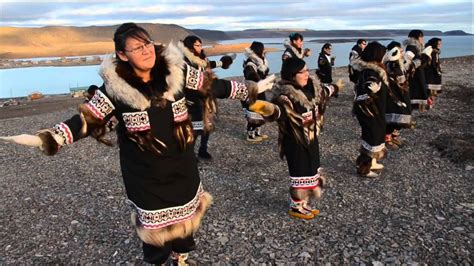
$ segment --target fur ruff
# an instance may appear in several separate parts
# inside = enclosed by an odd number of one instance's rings
[[[295,88],[293,84],[282,80],[275,86],[273,88],[271,92],[272,94],[272,98],[278,97],[280,95],[284,95],[290,98],[291,101],[298,103],[304,107],[310,109],[314,108],[319,102],[320,90],[321,92],[322,88],[319,80],[314,78],[310,77],[312,81],[314,93],[315,97],[310,101],[301,90]]]
[[[209,193],[205,192],[201,196],[199,205],[195,213],[191,219],[171,225],[158,229],[146,229],[139,225],[138,218],[136,212],[132,212],[131,217],[131,221],[137,232],[137,234],[142,241],[148,244],[160,247],[164,246],[166,243],[175,239],[182,238],[192,235],[197,232],[201,221],[205,213],[212,203],[213,198]]]
[[[374,71],[378,73],[378,74],[381,78],[383,83],[388,86],[388,79],[387,74],[385,69],[374,63],[370,62],[366,62],[364,61],[359,59],[354,62],[354,69],[358,71],[362,71],[366,69],[369,69]]]
[[[268,62],[269,61],[265,58],[263,59],[258,56],[254,51],[249,48],[246,48],[245,51],[245,56],[251,60],[257,67],[257,71],[258,70],[262,72],[265,73],[269,67]]]
[[[301,49],[301,52],[296,49],[296,48],[291,45],[291,41],[288,39],[286,40],[285,40],[283,44],[285,48],[287,48],[291,49],[298,58],[303,59],[304,57],[304,51],[305,50]]]
[[[416,48],[417,54],[419,54],[423,51],[424,47],[420,42],[413,38],[409,38],[402,42],[404,47],[410,46],[414,46]]]
[[[104,81],[107,94],[115,101],[120,102],[138,110],[142,111],[150,107],[151,103],[150,99],[137,89],[131,85],[132,82],[126,77],[120,76],[117,72],[117,60],[113,55],[109,55],[104,60],[101,65],[99,72]],[[157,62],[161,59],[163,60],[168,72],[165,79],[167,84],[166,90],[172,95],[177,95],[181,93],[184,80],[183,68],[184,64],[183,56],[176,46],[171,43],[165,48],[157,50]],[[154,68],[158,67],[156,63]]]
[[[193,65],[198,66],[204,69],[207,67],[208,63],[208,61],[197,56],[192,53],[188,48],[184,46],[183,42],[180,41],[177,46],[178,48],[184,55]]]

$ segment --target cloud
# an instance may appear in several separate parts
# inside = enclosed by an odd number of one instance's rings
[[[253,0],[231,1],[154,1],[140,0],[132,2],[128,1],[43,1],[28,2],[0,0],[0,25],[17,26],[35,26],[58,25],[78,26],[99,25],[116,25],[127,21],[155,23],[177,24],[187,28],[195,29],[236,30],[263,28],[303,28],[319,30],[354,29],[380,29],[389,28],[394,29],[401,28],[406,29],[415,28],[447,30],[461,29],[472,33],[472,2],[463,0],[444,1],[440,0],[407,0],[389,1],[383,0],[375,2],[367,0],[353,1],[346,0],[332,1],[257,1]]]

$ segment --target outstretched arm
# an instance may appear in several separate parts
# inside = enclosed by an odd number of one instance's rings
[[[47,155],[53,155],[57,153],[61,147],[72,143],[90,135],[94,137],[99,141],[111,146],[110,141],[104,139],[106,131],[106,126],[107,122],[114,114],[115,107],[104,92],[104,87],[99,88],[101,89],[96,90],[93,96],[88,100],[79,106],[79,114],[75,115],[66,121],[56,124],[52,128],[40,130],[34,135],[25,134],[11,137],[0,137],[2,140],[23,145],[37,147]]]

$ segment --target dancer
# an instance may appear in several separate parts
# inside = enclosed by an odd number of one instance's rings
[[[310,220],[317,215],[320,211],[309,206],[309,201],[312,197],[321,198],[321,189],[324,184],[324,179],[320,172],[320,163],[318,135],[321,125],[320,117],[328,102],[330,96],[337,96],[338,91],[342,86],[342,80],[338,81],[338,85],[321,85],[318,79],[310,78],[308,69],[305,62],[298,58],[291,58],[284,61],[281,70],[281,80],[274,86],[273,91],[272,103],[258,100],[249,109],[261,114],[268,121],[278,121],[279,137],[278,141],[280,158],[286,158],[290,180],[290,202],[289,215],[293,217]]]
[[[291,33],[289,36],[289,40],[285,40],[284,45],[286,49],[282,55],[282,59],[283,61],[289,58],[295,58],[304,59],[304,57],[309,57],[311,54],[311,50],[308,48],[303,49],[304,42],[303,37],[300,33]]]
[[[212,156],[208,151],[208,143],[210,135],[214,129],[212,121],[217,111],[215,103],[212,97],[205,98],[202,94],[196,93],[193,94],[189,93],[186,97],[186,102],[188,107],[188,111],[191,117],[194,135],[195,140],[200,135],[200,143],[197,156],[203,160],[211,160]],[[202,42],[200,38],[193,35],[188,35],[183,41],[178,43],[178,47],[184,55],[185,63],[190,67],[203,71],[220,67],[227,70],[233,61],[231,57],[227,55],[222,57],[219,61],[209,61],[206,56],[202,47]],[[213,72],[209,71],[205,73],[211,74]]]
[[[40,130],[36,135],[22,135],[11,137],[4,137],[0,139],[26,145],[39,147],[46,155],[54,155],[65,146],[91,135],[100,142],[111,144],[105,137],[105,126],[110,117],[115,116],[119,122],[116,129],[120,154],[121,171],[128,199],[133,208],[132,221],[143,244],[144,261],[161,265],[174,252],[174,258],[181,261],[185,260],[188,252],[195,249],[194,235],[206,210],[211,203],[212,197],[202,187],[194,151],[194,142],[192,125],[186,107],[186,94],[198,92],[208,97],[226,98],[244,100],[250,97],[255,99],[257,94],[269,88],[272,84],[272,77],[257,83],[210,79],[204,72],[185,64],[182,53],[171,43],[167,47],[155,46],[147,31],[133,23],[125,23],[118,27],[114,35],[115,57],[110,56],[104,59],[100,71],[104,84],[94,94],[90,100],[79,106],[79,114],[49,129]]]
[[[257,82],[267,77],[269,72],[269,67],[267,59],[266,59],[264,50],[265,48],[263,43],[254,41],[249,48],[246,48],[245,55],[247,59],[243,63],[244,70],[243,71],[245,79]],[[247,141],[252,142],[260,142],[269,138],[267,135],[261,133],[261,128],[265,122],[264,118],[259,114],[249,110],[249,101],[242,101],[242,105],[247,121],[246,131],[247,133]],[[265,93],[262,93],[257,96],[257,100],[265,100]]]
[[[442,74],[440,60],[440,52],[442,44],[442,40],[439,38],[431,38],[424,47],[432,47],[433,50],[431,54],[431,61],[429,65],[425,69],[426,81],[429,91],[430,96],[428,99],[428,106],[433,107],[436,98],[438,94],[442,92]]]
[[[361,135],[362,141],[360,149],[360,154],[356,161],[357,169],[357,173],[362,176],[369,177],[377,177],[379,174],[372,170],[382,170],[383,166],[375,161],[385,157],[386,151],[384,138],[386,129],[385,112],[387,90],[389,85],[386,71],[382,62],[387,49],[378,42],[370,42],[362,53],[360,61],[354,66],[356,70],[360,71],[359,81],[356,87],[356,97],[354,101],[354,112],[360,124],[362,133]]]
[[[349,62],[350,62],[348,66],[349,76],[349,80],[355,84],[357,83],[359,75],[359,72],[353,69],[352,65],[353,63],[354,62],[360,58],[360,56],[367,45],[367,43],[365,39],[358,39],[356,45],[353,46],[349,55]]]
[[[332,83],[332,66],[334,66],[334,57],[331,57],[332,51],[332,45],[329,43],[325,43],[322,47],[318,59],[318,69],[316,72],[320,80],[323,84],[328,84]]]
[[[430,46],[424,48],[424,33],[420,30],[411,30],[408,36],[408,39],[403,42],[406,47],[405,52],[405,58],[409,65],[408,78],[412,108],[420,110],[421,112],[425,111],[425,107],[427,106],[428,92],[424,70],[431,60],[432,47]]]
[[[403,145],[400,136],[400,128],[409,128],[412,122],[411,109],[409,90],[408,82],[406,78],[406,73],[403,55],[403,50],[400,43],[395,41],[393,41],[387,45],[387,52],[384,59],[384,62],[388,76],[388,80],[389,82],[385,116],[386,122],[386,127],[385,144],[388,149],[397,149]]]

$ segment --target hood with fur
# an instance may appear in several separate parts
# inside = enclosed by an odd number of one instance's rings
[[[353,64],[353,68],[358,71],[362,71],[365,69],[369,69],[374,71],[378,73],[384,83],[388,86],[388,79],[386,71],[383,68],[376,64],[371,62],[366,62],[360,59],[356,59]]]
[[[418,54],[422,52],[424,48],[422,44],[418,41],[417,40],[412,38],[409,38],[402,42],[404,47],[409,46],[415,46]]]
[[[291,45],[291,41],[288,39],[286,40],[285,40],[283,44],[285,48],[291,49],[298,58],[303,59],[304,57],[304,51],[305,50],[301,49],[301,52],[296,49],[296,48]]]
[[[258,70],[264,73],[269,67],[268,64],[268,60],[265,58],[263,59],[258,56],[254,51],[249,48],[246,48],[245,51],[245,56],[251,60],[257,67]]]
[[[295,84],[284,80],[280,80],[277,84],[276,83],[271,91],[272,98],[278,97],[280,95],[284,95],[288,97],[291,101],[299,104],[304,107],[308,109],[312,109],[316,105],[319,103],[319,98],[321,87],[320,81],[313,77],[309,77],[312,82],[315,97],[310,101],[306,96],[300,89],[296,88]]]
[[[197,56],[193,53],[186,47],[185,47],[183,42],[181,40],[178,44],[178,47],[179,49],[189,61],[190,62],[194,65],[203,68],[203,69],[207,67],[208,63],[208,61]]]
[[[118,71],[118,61],[112,53],[104,59],[100,67],[99,74],[103,78],[107,94],[115,101],[120,102],[134,108],[142,111],[150,107],[152,101],[134,86],[141,82],[133,77],[133,74],[125,76],[124,71]],[[176,46],[171,43],[166,47],[159,46],[155,47],[156,55],[156,63],[152,70],[152,74],[155,79],[155,74],[164,74],[166,83],[166,91],[173,95],[181,94],[184,80],[184,75],[183,71],[184,65],[183,54]]]

